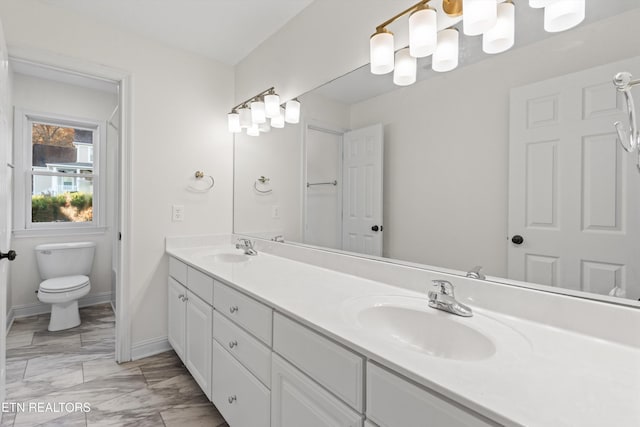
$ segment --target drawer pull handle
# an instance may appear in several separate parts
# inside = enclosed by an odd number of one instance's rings
[[[229,348],[233,348],[237,346],[238,345],[237,341],[233,340],[235,341],[230,341],[228,345],[229,345]]]
[[[229,309],[229,310],[231,314],[235,313],[239,310],[238,306],[231,306]]]
[[[228,399],[229,404],[232,404],[237,400],[236,395],[232,395],[234,396],[229,396]]]

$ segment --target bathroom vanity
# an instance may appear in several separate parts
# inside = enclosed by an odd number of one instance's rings
[[[169,313],[168,340],[200,386],[231,426],[403,426],[493,426],[497,425],[556,426],[640,425],[640,345],[632,338],[610,337],[596,330],[593,336],[555,325],[552,309],[564,310],[565,318],[574,308],[578,317],[584,315],[577,299],[523,289],[515,291],[543,295],[548,322],[535,321],[536,297],[529,298],[531,310],[520,317],[496,308],[508,304],[512,288],[424,270],[424,293],[410,287],[394,286],[318,266],[318,256],[305,263],[271,253],[272,244],[259,245],[257,256],[248,256],[235,249],[230,238],[210,244],[166,240],[169,263],[168,294]],[[427,307],[426,288],[432,279],[448,279],[456,286],[457,296],[474,309],[473,317],[465,318]],[[639,319],[634,309],[622,309],[619,320]],[[474,284],[484,295],[487,285],[497,289],[486,298],[474,293]],[[332,254],[344,264],[354,261],[346,255]],[[291,246],[289,252],[311,251]],[[602,304],[584,300],[582,304]]]

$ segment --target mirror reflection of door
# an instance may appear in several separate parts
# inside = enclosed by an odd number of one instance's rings
[[[371,255],[382,256],[383,228],[382,222],[383,214],[382,202],[383,198],[383,128],[380,124],[343,133],[339,131],[308,125],[305,137],[305,158],[306,166],[304,243]]]
[[[612,78],[618,71],[630,71],[640,74],[640,57],[586,70],[514,89],[511,94],[510,179],[509,237],[522,236],[522,243],[509,241],[508,258],[509,278],[594,293],[638,299],[640,295],[640,270],[637,265],[637,256],[640,250],[640,175],[635,165],[635,156],[626,154],[618,142],[613,122],[625,119],[623,105],[612,84]]]

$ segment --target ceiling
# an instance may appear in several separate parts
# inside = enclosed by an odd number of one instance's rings
[[[173,47],[190,51],[222,62],[229,65],[235,65],[311,3],[314,0],[65,0],[39,0],[44,3],[69,10],[78,14],[112,25]]]

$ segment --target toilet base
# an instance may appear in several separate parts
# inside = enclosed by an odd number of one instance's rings
[[[51,316],[48,328],[49,331],[59,331],[76,327],[82,322],[79,315],[78,300],[74,300],[69,302],[52,304]]]

